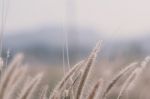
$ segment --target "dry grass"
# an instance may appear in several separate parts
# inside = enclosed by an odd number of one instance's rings
[[[19,55],[16,56],[12,62],[8,67],[4,67],[1,59],[0,64],[0,99],[107,99],[114,88],[120,80],[123,80],[123,83],[117,96],[115,99],[121,99],[124,93],[131,90],[138,81],[138,79],[143,70],[144,69],[145,69],[147,65],[150,60],[150,57],[147,57],[144,61],[140,63],[136,62],[131,64],[132,65],[127,66],[123,69],[113,78],[106,82],[104,78],[100,78],[95,81],[94,80],[94,84],[88,84],[89,78],[90,75],[91,77],[91,72],[94,66],[95,61],[98,53],[100,49],[101,42],[99,42],[93,50],[89,57],[72,67],[65,75],[60,82],[59,82],[50,95],[49,94],[49,86],[47,85],[43,85],[42,82],[43,73],[39,73],[34,77],[29,76],[27,71],[27,66],[21,64],[23,56],[19,54]],[[90,90],[86,90],[88,85],[88,87],[92,87],[88,89]]]

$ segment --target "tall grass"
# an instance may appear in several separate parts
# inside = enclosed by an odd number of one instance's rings
[[[48,85],[43,85],[41,84],[43,75],[43,73],[39,73],[34,77],[29,76],[27,70],[28,72],[27,66],[22,64],[23,55],[19,54],[14,59],[8,67],[4,67],[3,65],[3,61],[1,59],[0,64],[0,99],[107,99],[109,95],[113,90],[114,86],[121,80],[123,80],[124,81],[120,90],[118,93],[118,96],[114,99],[120,99],[126,91],[130,91],[136,83],[142,72],[146,67],[149,61],[150,61],[150,57],[145,58],[145,60],[140,63],[138,62],[131,63],[131,65],[127,66],[118,73],[111,79],[107,82],[106,82],[104,78],[100,78],[95,81],[93,85],[88,85],[89,77],[94,66],[97,55],[100,50],[101,42],[99,42],[88,57],[84,60],[78,63],[69,70],[62,79],[57,85],[54,89],[49,96],[49,89]],[[86,89],[87,85],[92,87],[87,90]],[[88,93],[85,96],[84,93]]]

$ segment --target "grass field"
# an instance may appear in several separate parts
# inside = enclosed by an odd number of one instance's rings
[[[63,73],[63,68],[55,67],[49,67],[45,68],[41,67],[30,67],[25,64],[22,64],[23,56],[22,54],[17,55],[8,67],[3,66],[3,62],[1,59],[0,78],[0,99],[148,99],[149,95],[148,92],[149,86],[148,86],[150,79],[149,81],[148,74],[149,76],[148,69],[148,64],[150,60],[150,57],[146,57],[143,61],[130,63],[126,66],[119,68],[116,66],[116,70],[113,65],[118,65],[113,63],[110,67],[108,62],[104,62],[98,63],[96,59],[99,52],[101,48],[100,47],[101,43],[99,42],[88,57],[78,63],[70,68],[70,70],[64,74]]]

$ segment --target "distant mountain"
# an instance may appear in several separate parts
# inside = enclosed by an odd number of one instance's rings
[[[62,60],[62,55],[63,45],[65,48],[65,31],[60,27],[42,27],[37,29],[21,31],[14,33],[10,33],[14,35],[5,35],[4,38],[4,46],[5,50],[10,49],[12,56],[16,53],[21,52],[25,53],[28,57],[32,57],[44,62],[49,62],[54,64],[58,63],[58,60]],[[107,40],[104,39],[102,50],[102,56],[110,59],[114,59],[117,56],[121,54],[123,57],[127,57],[128,58],[129,56],[140,57],[150,54],[150,34],[149,36],[138,38],[140,39],[128,40],[129,39],[116,40],[110,39],[112,40],[107,39]],[[86,55],[88,55],[87,53],[92,49],[98,40],[103,39],[103,35],[102,34],[97,32],[96,30],[88,28],[81,28],[75,29],[73,28],[68,30],[68,36],[69,52],[70,58],[73,62],[74,61],[78,60]],[[3,52],[6,53],[6,51]],[[21,33],[18,32],[23,32]]]
[[[50,61],[50,60],[53,62],[59,57],[57,56],[62,57],[62,50],[65,45],[66,39],[64,30],[60,27],[46,27],[42,28],[39,28],[31,30],[19,31],[20,32],[11,33],[11,35],[5,35],[4,38],[4,45],[5,49],[10,49],[12,56],[16,53],[21,52],[25,53],[26,55],[33,56],[37,58],[39,58],[39,60],[43,60]],[[91,29],[87,28],[79,28],[75,30],[74,28],[68,30],[68,37],[69,51],[71,56],[70,56],[73,60],[73,56],[75,56],[78,54],[74,54],[78,52],[80,56],[84,56],[89,50],[88,48],[90,48],[91,49],[100,38],[98,35],[99,35],[97,32]],[[23,33],[20,33],[21,32]]]

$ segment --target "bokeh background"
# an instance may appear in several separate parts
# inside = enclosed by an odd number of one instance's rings
[[[3,56],[7,56],[4,54],[9,50],[12,56],[19,52],[23,52],[28,58],[26,59],[36,62],[51,64],[62,64],[62,53],[64,48],[65,56],[67,51],[66,45],[67,44],[70,61],[71,65],[72,64],[81,59],[90,51],[98,40],[103,40],[101,56],[113,62],[116,58],[120,57],[126,60],[137,59],[144,57],[150,53],[150,48],[149,44],[150,40],[150,18],[149,5],[150,1],[146,0],[83,0],[1,0],[1,24],[4,19],[3,25],[2,23],[0,28],[4,28],[3,44],[4,48],[3,52]]]
[[[5,60],[9,53],[9,61],[17,53],[24,53],[25,57],[25,61],[29,64],[29,67],[36,71],[42,70],[42,69],[50,71],[49,77],[55,79],[61,75],[63,71],[63,66],[73,65],[77,62],[83,59],[88,56],[90,52],[95,45],[98,40],[103,40],[102,47],[101,51],[97,60],[97,65],[102,68],[97,71],[102,71],[106,76],[111,75],[111,71],[126,65],[133,61],[140,60],[149,55],[150,55],[150,5],[150,0],[1,0],[0,5],[1,3],[0,16],[1,30],[3,41],[3,49],[2,56]],[[105,71],[101,70],[105,69]]]

